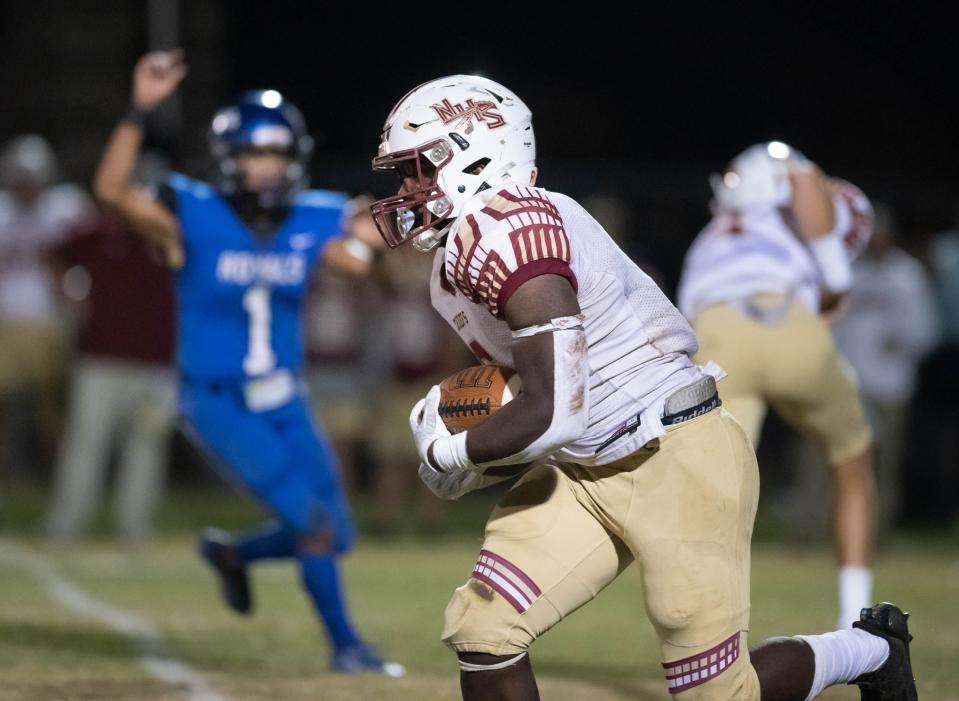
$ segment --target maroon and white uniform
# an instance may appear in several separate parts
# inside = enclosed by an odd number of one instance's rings
[[[702,309],[716,304],[741,301],[761,292],[793,296],[815,314],[819,312],[822,274],[808,244],[801,239],[785,221],[776,206],[756,205],[735,213],[718,213],[697,237],[686,256],[678,292],[679,308],[687,318],[694,319]],[[835,219],[833,234],[841,238],[850,264],[865,248],[872,234],[872,207],[865,195],[855,186],[845,181],[831,178]]]
[[[445,246],[436,253],[431,281],[431,296],[433,305],[481,361],[514,368],[511,331],[501,314],[512,293],[529,279],[546,273],[566,277],[575,290],[584,319],[590,376],[588,430],[558,452],[558,459],[588,465],[606,464],[628,455],[665,431],[660,420],[665,399],[676,390],[700,379],[705,371],[719,378],[719,367],[700,368],[689,359],[698,349],[691,327],[651,279],[621,251],[600,225],[572,198],[542,189],[514,184],[478,193],[465,207],[452,226]],[[596,452],[613,433],[639,416],[637,429]]]

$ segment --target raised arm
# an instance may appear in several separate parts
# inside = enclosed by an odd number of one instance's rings
[[[140,151],[146,117],[174,91],[187,72],[182,50],[153,52],[142,57],[134,69],[131,108],[112,133],[97,168],[94,179],[94,192],[99,200],[126,220],[137,233],[163,250],[169,266],[179,267],[183,264],[184,254],[177,217],[133,181],[133,173]]]
[[[832,192],[827,179],[818,167],[806,161],[791,170],[790,181],[792,192],[792,209],[800,234],[808,243],[829,235],[835,229],[835,215],[832,197]]]
[[[837,230],[837,220],[832,189],[827,178],[817,166],[805,161],[792,170],[790,177],[792,192],[791,212],[798,232],[808,245],[822,276],[821,311],[825,313],[836,310],[853,283],[851,264],[843,242],[843,232]]]

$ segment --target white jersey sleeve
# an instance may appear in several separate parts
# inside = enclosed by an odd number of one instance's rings
[[[494,317],[501,318],[507,301],[523,283],[539,275],[554,274],[567,278],[575,290],[578,282],[570,266],[571,256],[570,244],[560,212],[541,190],[515,187],[500,191],[487,200],[482,208],[461,217],[450,241],[450,256],[453,261],[451,281],[460,292],[473,302],[483,305]]]
[[[793,296],[812,311],[818,313],[823,274],[808,245],[788,225],[776,207],[752,207],[734,214],[722,214],[715,216],[698,236],[686,254],[678,290],[678,306],[687,318],[694,319],[701,310],[710,305],[741,301],[760,292]],[[832,189],[835,218],[834,230],[830,235],[840,240],[850,263],[865,249],[873,231],[873,212],[868,198],[854,185],[840,179],[830,179],[829,184]]]

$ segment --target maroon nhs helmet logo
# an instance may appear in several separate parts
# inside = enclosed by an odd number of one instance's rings
[[[495,103],[487,100],[477,102],[472,99],[467,99],[465,105],[461,103],[451,103],[449,99],[445,98],[439,103],[430,106],[445,125],[456,124],[456,125],[465,124],[468,129],[473,118],[483,123],[491,130],[504,126],[506,122],[503,116],[497,112]]]

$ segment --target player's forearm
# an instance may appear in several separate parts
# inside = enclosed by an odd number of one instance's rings
[[[534,406],[514,400],[482,425],[466,433],[466,453],[470,461],[484,467],[529,463],[551,455],[579,438],[588,426],[588,411],[584,408],[571,412],[563,401],[545,408]]]
[[[94,193],[101,202],[112,207],[122,206],[123,199],[133,188],[133,174],[139,154],[143,136],[142,128],[132,122],[125,120],[118,124],[111,135],[97,168],[94,179]]]
[[[514,360],[524,387],[519,395],[481,425],[467,433],[466,452],[472,462],[483,465],[513,464],[533,461],[551,454],[580,437],[588,426],[588,360],[585,333],[581,326],[533,336],[514,342]]]
[[[124,121],[114,130],[97,170],[94,186],[96,194],[100,200],[123,218],[135,233],[161,248],[170,267],[178,268],[183,265],[185,257],[177,221],[175,215],[153,199],[151,195],[132,182],[132,175],[139,152],[142,135],[141,130],[137,125]]]
[[[831,192],[825,178],[819,170],[813,166],[806,166],[790,175],[792,194],[791,207],[801,236],[808,242],[831,234],[835,227],[835,215]]]
[[[137,63],[134,69],[130,108],[113,132],[98,166],[94,181],[94,190],[98,198],[107,205],[121,209],[129,192],[134,191],[132,177],[142,141],[144,124],[149,113],[171,94],[186,74],[187,70],[182,49],[170,51],[156,51],[145,55]],[[131,203],[131,209],[136,209],[136,203]]]
[[[467,432],[467,455],[474,463],[481,464],[498,461],[522,452],[548,431],[552,418],[553,409],[551,397],[547,402],[525,397],[521,394],[477,427]],[[552,453],[563,445],[545,447]]]
[[[370,274],[376,261],[383,249],[384,243],[368,210],[370,198],[361,195],[348,202],[346,210],[347,214],[344,235],[330,242],[324,252],[324,261],[327,265],[349,274],[361,276]]]
[[[511,351],[514,367],[523,384],[519,395],[475,429],[453,436],[441,436],[430,442],[428,452],[421,449],[421,456],[440,471],[468,471],[475,468],[528,463],[551,454],[580,437],[588,427],[589,399],[589,371],[588,346],[583,317],[573,288],[566,277],[555,275],[543,275],[534,277],[520,285],[506,303],[504,317],[512,331]],[[435,397],[428,395],[426,401],[436,402],[434,411],[438,409],[439,390],[436,386]]]
[[[376,258],[374,249],[358,239],[347,237],[332,240],[326,247],[323,254],[323,262],[328,266],[342,272],[357,276],[364,276],[370,273]]]

